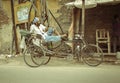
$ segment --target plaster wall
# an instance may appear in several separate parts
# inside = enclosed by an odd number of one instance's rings
[[[4,25],[4,23],[0,28],[0,54],[5,53],[10,53],[11,48],[12,44],[12,37],[13,39],[12,34],[12,26],[13,28],[12,23],[12,19],[11,4],[11,0],[0,0],[0,6],[3,6],[1,7],[5,10],[4,11],[9,18],[9,23]],[[58,0],[46,0],[49,2],[47,3],[50,10],[54,13],[56,12],[59,7],[57,1]],[[18,42],[19,45],[21,38],[19,31],[19,27],[17,27],[17,30]],[[14,0],[14,5],[17,5],[18,4],[18,0]]]

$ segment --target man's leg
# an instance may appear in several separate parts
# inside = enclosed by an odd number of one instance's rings
[[[44,39],[48,42],[52,42],[53,41],[54,42],[61,41],[61,36],[46,36],[46,39]]]

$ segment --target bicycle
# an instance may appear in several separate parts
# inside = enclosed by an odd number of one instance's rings
[[[76,44],[75,54],[74,54],[77,58],[78,61],[82,60],[80,59],[82,58],[84,62],[90,66],[97,66],[102,63],[103,59],[103,52],[101,48],[96,45],[92,44],[88,44],[86,40],[79,34],[78,33],[75,37],[75,40],[74,40],[77,45]]]
[[[51,50],[47,48],[45,44],[44,44],[45,42],[40,41],[43,40],[37,37],[37,36],[34,38],[35,37],[31,38],[32,40],[36,39],[34,40],[38,39],[39,43],[39,44],[34,42],[33,41],[31,45],[29,42],[30,47],[29,45],[29,48],[26,49],[26,52],[31,51],[29,52],[32,60],[36,65],[37,67],[41,65],[47,64],[50,60],[51,59],[51,55],[55,55],[61,57],[69,57],[76,58],[78,62],[79,61],[82,59],[83,61],[84,62],[90,66],[97,66],[102,63],[103,59],[103,53],[100,47],[97,46],[93,44],[89,44],[84,40],[86,39],[82,38],[79,34],[75,39],[71,41],[62,41],[62,44],[56,49]],[[65,43],[69,43],[67,42],[73,42],[77,44],[75,47],[77,48],[75,50],[73,54],[72,51],[72,50],[70,46]],[[30,64],[29,65],[30,67]]]
[[[103,53],[100,47],[97,46],[92,44],[88,44],[83,37],[82,38],[80,34],[77,34],[77,35],[74,40],[70,41],[61,41],[61,43],[54,48],[56,49],[53,49],[53,47],[48,48],[47,46],[48,42],[47,44],[39,35],[30,35],[32,36],[28,37],[27,44],[26,42],[27,47],[24,53],[24,60],[27,65],[31,67],[37,67],[41,65],[47,64],[50,60],[51,59],[51,55],[64,55],[65,57],[69,56],[74,58],[75,57],[79,62],[82,59],[85,63],[91,66],[98,66],[103,60]],[[40,15],[42,19],[41,19],[44,24],[48,24],[47,26],[49,26],[49,15],[48,14],[49,12],[46,6],[46,2],[45,1],[47,0],[41,0],[41,4],[43,3],[42,9],[41,11],[41,15]],[[29,15],[29,22],[28,20],[29,24],[31,22],[30,17],[32,10],[34,10],[35,16],[37,15],[36,12],[34,4],[34,2],[31,6],[31,7]],[[69,43],[67,42],[75,43],[78,45],[75,45],[76,49],[74,50],[74,54],[70,46],[65,43]],[[26,57],[29,56],[30,56],[32,61],[35,64],[33,65],[29,63],[28,64]],[[39,42],[37,43],[33,42],[34,40],[38,40],[35,42]]]

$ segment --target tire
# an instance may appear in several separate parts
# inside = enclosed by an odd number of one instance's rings
[[[101,64],[103,60],[103,52],[101,48],[97,46],[92,44],[89,44],[87,45],[81,49],[82,57],[84,62],[90,66],[97,66]]]
[[[34,46],[29,46],[28,48],[27,46],[23,54],[24,54],[23,58],[24,56],[24,61],[26,64],[27,65],[30,67],[39,67],[39,65],[37,65],[34,63],[33,62],[31,58],[31,54],[33,53],[31,53],[34,48]]]
[[[43,42],[41,38],[40,40],[41,36],[37,35],[36,35],[35,39],[33,36],[26,37],[26,50],[24,52],[24,60],[27,65],[31,67],[39,67],[39,66],[47,64],[50,60],[51,58],[51,56],[47,56],[46,58],[46,53],[42,47],[41,49],[40,45],[43,45],[41,43]],[[37,41],[32,41],[35,40]],[[36,42],[38,43],[35,43]]]
[[[35,47],[32,51],[31,60],[32,58],[33,63],[34,63],[39,66],[44,65],[45,65],[50,61],[51,57],[50,55],[47,55],[45,51],[43,51],[45,50],[40,47],[36,46]]]

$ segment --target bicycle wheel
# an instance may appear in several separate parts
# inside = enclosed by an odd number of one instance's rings
[[[25,48],[23,53],[24,57],[23,55],[24,61],[28,66],[33,67],[38,67],[38,65],[34,64],[31,58],[31,53],[34,48],[32,41],[32,38],[34,38],[30,35],[26,35],[25,38],[26,48]]]
[[[34,63],[39,66],[41,65],[45,65],[46,64],[50,61],[51,57],[52,56],[47,56],[46,54],[46,50],[44,49],[48,49],[47,48],[46,44],[47,45],[45,41],[43,40],[45,39],[41,39],[43,38],[39,35],[36,35],[34,36],[30,38],[29,37],[29,42],[32,46],[33,44],[34,46],[31,53],[31,58]],[[30,43],[30,42],[31,42],[32,43]]]
[[[24,56],[24,62],[30,67],[39,67],[39,65],[37,65],[34,63],[33,62],[31,58],[31,53],[32,55],[31,51],[32,52],[34,48],[35,47],[31,45],[30,47],[30,44],[28,48],[27,46],[26,48],[23,54],[24,54],[23,58]]]
[[[43,50],[45,49],[40,48],[42,47],[35,46],[35,48],[33,49],[31,57],[33,62],[37,65],[38,65],[38,66],[47,64],[50,60],[51,58],[51,56],[46,54],[47,53]]]
[[[103,52],[101,48],[97,46],[92,44],[89,44],[87,45],[81,49],[82,57],[84,62],[90,66],[97,66],[102,63],[103,59]]]

